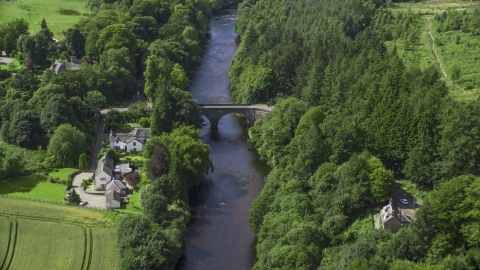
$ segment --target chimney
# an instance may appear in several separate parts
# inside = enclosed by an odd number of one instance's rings
[[[113,137],[113,130],[110,130],[110,135],[108,136]]]

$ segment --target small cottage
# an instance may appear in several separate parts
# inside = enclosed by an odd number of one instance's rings
[[[402,227],[407,226],[410,224],[412,219],[410,215],[402,214],[399,208],[395,206],[391,199],[389,203],[389,204],[385,206],[380,210],[380,215],[383,229],[388,229],[393,232],[395,232],[399,231]]]

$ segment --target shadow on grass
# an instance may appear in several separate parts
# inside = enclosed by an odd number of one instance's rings
[[[47,181],[48,180],[38,175],[34,175],[23,176],[11,179],[8,179],[0,180],[0,194],[7,194],[17,192],[27,193],[29,192],[36,187],[39,183]]]

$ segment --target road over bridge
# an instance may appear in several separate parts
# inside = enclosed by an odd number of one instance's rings
[[[231,113],[237,113],[241,114],[247,118],[249,126],[253,126],[255,120],[259,119],[263,119],[267,113],[273,110],[274,106],[269,106],[262,104],[199,104],[203,115],[210,121],[211,129],[217,130],[221,118],[225,115]]]

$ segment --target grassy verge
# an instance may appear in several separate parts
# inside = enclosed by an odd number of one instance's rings
[[[88,8],[84,7],[85,1],[83,0],[71,0],[67,1],[63,0],[45,0],[39,1],[35,0],[7,1],[0,1],[0,23],[13,20],[14,19],[23,18],[30,24],[29,28],[32,34],[36,33],[41,29],[40,25],[43,18],[45,19],[49,28],[54,34],[54,39],[63,39],[63,31],[65,31],[79,21],[80,18],[90,14]],[[62,15],[67,10],[69,10],[78,15]]]
[[[17,177],[19,178],[0,180],[0,194],[7,194],[17,196],[41,199],[62,202],[65,195],[65,186],[58,184],[49,182],[48,180],[38,175],[32,174],[32,175]]]
[[[405,180],[395,180],[397,187],[407,194],[413,197],[415,197],[415,200],[421,204],[423,204],[426,199],[428,198],[428,192],[423,190],[418,187],[413,183],[411,181]]]

